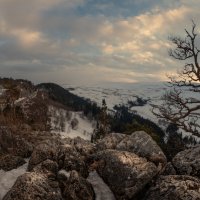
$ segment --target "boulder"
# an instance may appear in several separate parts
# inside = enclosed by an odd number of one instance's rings
[[[73,139],[71,144],[73,144],[78,152],[83,156],[86,157],[91,154],[93,154],[96,150],[96,148],[94,144],[79,137],[77,137]]]
[[[118,143],[120,143],[120,141],[127,137],[127,135],[119,133],[111,133],[107,135],[102,139],[98,140],[96,146],[99,151],[101,150],[110,149],[115,149]]]
[[[66,145],[62,146],[62,153],[59,160],[59,167],[66,170],[66,171],[70,171],[75,170],[80,173],[80,175],[86,178],[88,176],[89,172],[88,173],[88,168],[84,160],[85,160],[85,158],[81,156],[81,154],[77,152],[75,147],[70,145]],[[61,163],[62,161],[62,165]]]
[[[29,162],[28,169],[30,171],[37,165],[47,159],[57,162],[59,169],[64,169],[67,171],[77,170],[83,177],[87,177],[88,175],[88,170],[86,165],[84,161],[84,157],[78,152],[77,151],[74,145],[68,144],[63,144],[61,141],[57,140],[47,140],[38,145],[34,150],[32,154]]]
[[[47,174],[51,174],[57,176],[58,170],[58,164],[55,162],[51,160],[48,159],[35,166],[32,170],[32,172],[43,173],[47,175]]]
[[[60,141],[56,140],[47,140],[43,142],[36,146],[31,156],[28,166],[28,170],[31,171],[35,166],[44,161],[47,159],[54,160],[52,161],[57,161],[59,150],[60,145],[61,145]]]
[[[158,166],[162,169],[165,165],[167,163],[167,159],[160,147],[157,144],[151,137],[150,135],[143,131],[137,131],[129,135],[128,135],[117,133],[113,133],[109,134],[101,140],[97,141],[96,147],[98,150],[113,149],[119,150],[122,151],[126,151],[134,153],[141,157],[145,158]]]
[[[137,131],[126,137],[117,144],[116,149],[118,150],[122,150],[132,152],[136,154],[141,157],[143,157],[152,162],[157,166],[160,164],[164,167],[167,162],[167,161],[166,157],[161,149],[157,144],[151,137],[150,135],[143,131]]]
[[[104,150],[94,155],[94,162],[96,166],[96,169],[98,173],[112,190],[116,198],[120,200],[125,199],[133,199],[137,194],[139,192],[149,183],[158,172],[157,167],[152,162],[148,162],[145,158],[140,158],[135,154],[130,152],[113,150]]]
[[[162,171],[162,175],[176,175],[176,169],[175,171],[174,167],[171,162],[168,162],[165,166],[164,170]]]
[[[195,200],[199,200],[200,198],[200,180],[196,178],[190,176],[180,175],[172,175],[168,176],[162,176],[156,181],[155,186],[152,186],[144,199],[147,200]]]
[[[196,176],[200,178],[200,145],[198,145],[193,148],[188,149],[180,152],[172,159],[172,162],[178,174],[183,175],[187,175]]]
[[[19,156],[26,158],[30,156],[33,150],[33,146],[23,138],[16,135],[10,131],[8,127],[0,127],[0,149],[2,153],[9,153],[14,155]]]
[[[26,161],[22,158],[21,157],[8,154],[6,155],[4,155],[0,156],[0,169],[4,169],[2,170],[7,171],[18,168],[20,166],[26,163]]]
[[[69,178],[68,179],[67,175],[65,179],[61,178],[59,182],[62,193],[63,198],[67,200],[93,200],[95,199],[95,195],[92,187],[90,183],[85,179],[79,175],[79,173],[74,170],[70,172]]]
[[[47,177],[46,174],[34,172],[28,172],[18,177],[14,185],[8,193],[4,196],[3,200],[31,200],[35,199],[40,200],[61,200],[63,199],[61,193],[58,182]]]

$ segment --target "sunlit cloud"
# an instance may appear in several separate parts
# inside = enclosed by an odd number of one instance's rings
[[[54,81],[60,83],[88,83],[92,84],[96,82],[126,82],[133,83],[139,81],[161,81],[166,80],[166,74],[175,72],[182,65],[168,57],[168,50],[171,46],[168,37],[171,34],[184,34],[184,28],[190,28],[191,24],[191,19],[197,20],[200,16],[198,9],[200,2],[193,0],[189,1],[183,0],[147,0],[138,1],[134,0],[105,2],[98,0],[37,0],[29,2],[24,0],[0,0],[0,59],[1,63],[0,67],[2,76],[12,76],[18,78],[27,78],[36,82],[47,81]]]

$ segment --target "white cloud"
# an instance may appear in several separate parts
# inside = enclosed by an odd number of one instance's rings
[[[33,1],[21,0],[0,0],[0,50],[1,72],[8,75],[11,75],[11,68],[13,74],[23,74],[32,79],[39,80],[42,72],[48,71],[46,79],[63,82],[67,79],[71,81],[87,82],[104,81],[132,82],[150,79],[150,80],[157,79],[163,80],[166,72],[175,72],[179,64],[168,57],[167,49],[171,46],[167,38],[170,33],[183,35],[185,26],[190,28],[190,19],[198,19],[200,16],[198,9],[199,3],[194,0],[190,1],[180,0],[176,7],[172,8],[171,4],[174,5],[173,1],[167,3],[167,9],[163,6],[163,2],[147,12],[131,16],[108,17],[104,15],[78,15],[73,9],[84,4],[87,0],[37,0]]]

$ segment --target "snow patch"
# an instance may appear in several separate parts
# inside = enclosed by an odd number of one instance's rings
[[[114,195],[110,189],[105,183],[101,177],[100,177],[96,171],[92,171],[94,172],[90,172],[89,177],[88,175],[87,181],[91,183],[93,187],[95,194],[96,200],[115,200],[115,199]]]
[[[50,106],[48,110],[50,111],[48,111],[50,118],[50,122],[51,132],[60,134],[63,138],[69,137],[71,138],[80,137],[86,140],[91,140],[91,136],[93,132],[94,128],[93,122],[92,122],[85,117],[82,113],[83,112],[75,112],[66,110],[59,108],[53,107],[55,106]]]
[[[12,169],[14,170],[8,171],[0,170],[0,200],[2,200],[4,196],[11,188],[14,184],[17,178],[21,175],[25,173],[28,165],[28,160],[26,160],[26,163],[18,168],[16,169]]]

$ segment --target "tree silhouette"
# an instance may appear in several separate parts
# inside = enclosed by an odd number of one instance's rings
[[[200,125],[199,121],[200,111],[200,99],[194,97],[195,94],[199,94],[200,90],[200,73],[199,56],[200,50],[198,46],[199,45],[198,36],[196,29],[196,24],[192,20],[192,26],[191,31],[185,30],[185,37],[183,38],[176,36],[172,36],[168,38],[175,46],[175,48],[169,50],[169,55],[173,58],[180,61],[185,61],[185,63],[182,70],[176,74],[178,76],[169,76],[169,85],[170,89],[163,97],[164,103],[160,106],[153,106],[153,112],[157,117],[166,119],[170,123],[174,124],[188,132],[192,133],[193,135],[200,136]],[[186,96],[185,93],[187,91],[192,92],[191,96]]]

